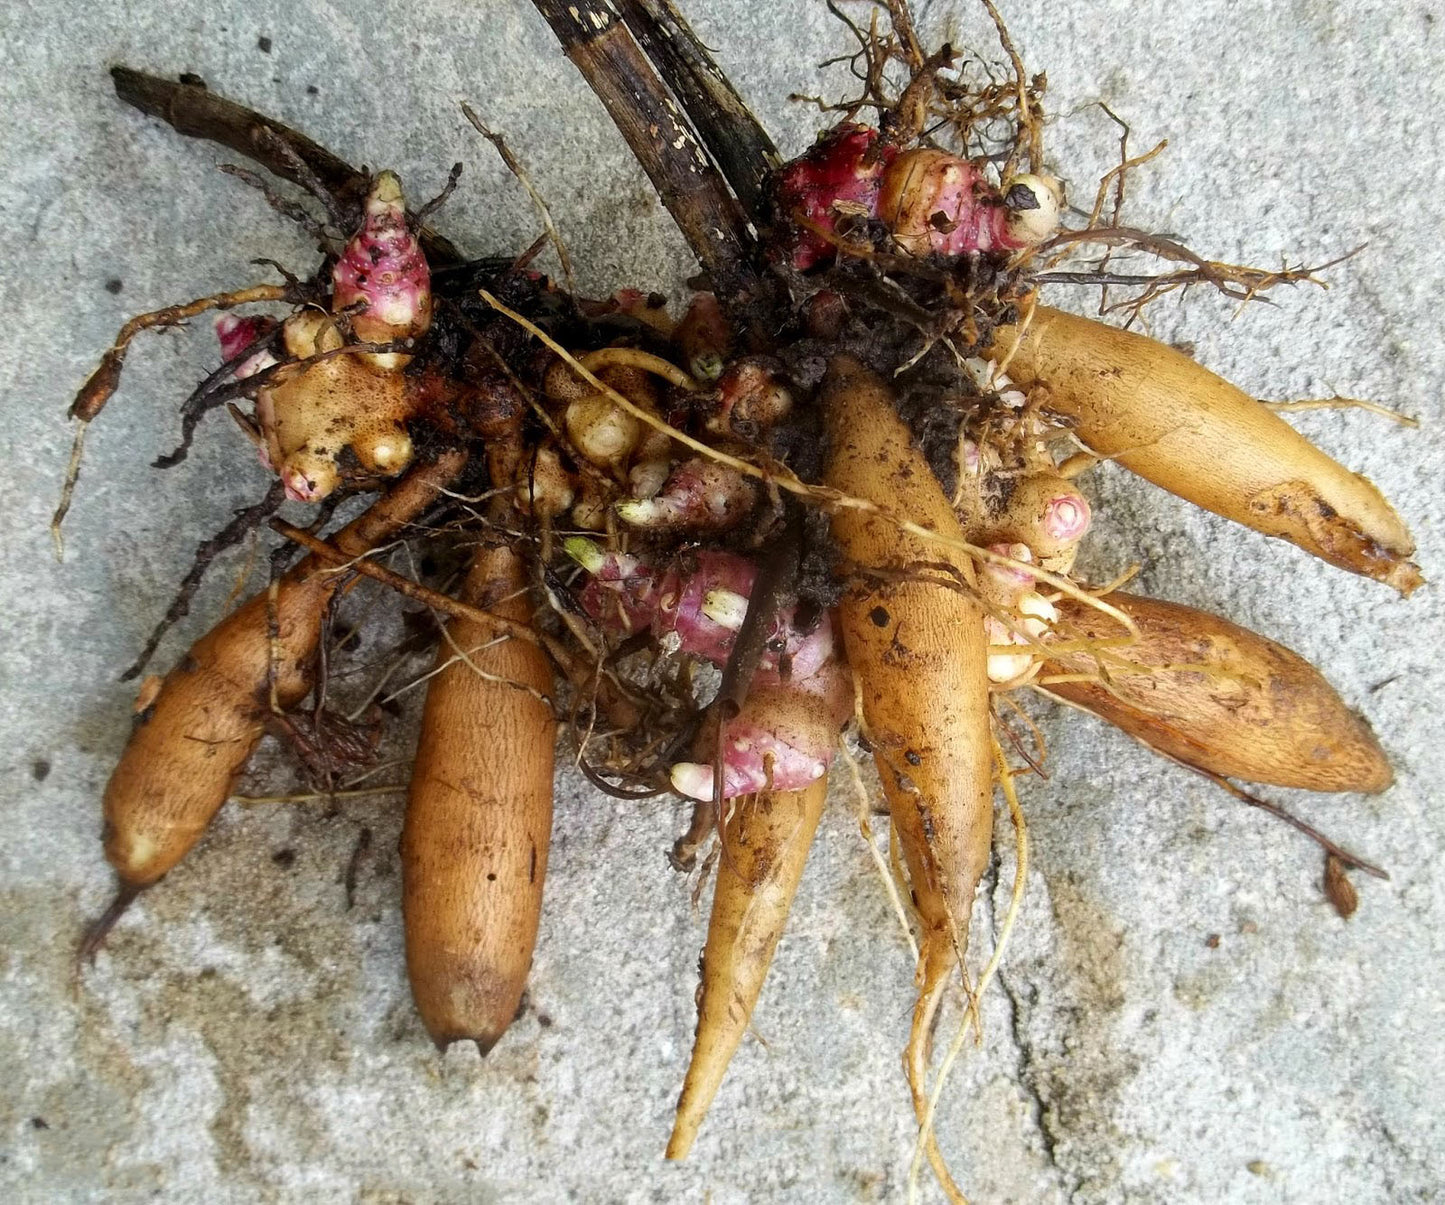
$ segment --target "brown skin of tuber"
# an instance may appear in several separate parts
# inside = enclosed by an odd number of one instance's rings
[[[1367,724],[1349,708],[1319,672],[1291,650],[1215,615],[1176,604],[1116,593],[1106,600],[1132,618],[1141,633],[1138,642],[1111,650],[1118,658],[1147,667],[1197,664],[1228,672],[1226,677],[1170,668],[1144,674],[1124,672],[1115,660],[1106,661],[1113,691],[1093,682],[1047,683],[1047,689],[1111,722],[1144,743],[1177,760],[1228,778],[1322,792],[1380,792],[1390,787],[1393,776],[1384,752]],[[1117,621],[1071,598],[1059,599],[1062,635],[1119,639],[1124,633]],[[1090,655],[1078,652],[1045,664],[1041,676],[1090,672],[1096,666]]]
[[[1022,339],[1017,328],[1002,328],[989,356],[1007,363],[1006,372],[1022,387],[1045,386],[1050,408],[1074,418],[1078,437],[1095,453],[1112,458],[1139,475],[1197,505],[1266,534],[1288,540],[1338,567],[1388,583],[1406,596],[1422,582],[1418,568],[1408,560],[1416,548],[1407,527],[1371,482],[1338,464],[1263,405],[1177,351],[1146,337],[1039,305]]]
[[[984,544],[1021,543],[1027,546],[1040,565],[1051,571],[1065,573],[1072,567],[1082,535],[1088,524],[1088,504],[1075,486],[1054,473],[1038,473],[1020,477],[1014,481],[1004,508],[966,533],[972,542]],[[1062,536],[1055,530],[1049,517],[1050,508],[1061,498],[1071,499],[1084,516],[1082,530],[1073,530]]]
[[[270,711],[269,680],[273,649],[269,634],[270,594],[262,591],[198,641],[164,681],[150,706],[142,713],[104,793],[105,852],[125,888],[144,888],[156,882],[186,855],[231,792],[235,780],[263,734]],[[331,567],[310,556],[282,578],[276,593],[275,694],[282,709],[297,704],[311,687],[313,653],[319,640],[326,606],[346,579]],[[334,538],[335,546],[353,557],[389,538],[433,503],[438,491],[457,475],[466,457],[455,452],[415,471]]]
[[[430,680],[401,841],[407,966],[415,1002],[429,1033],[440,1049],[457,1040],[474,1040],[485,1055],[505,1031],[517,1013],[530,965],[540,916],[552,821],[553,759],[557,725],[551,706],[537,695],[552,695],[552,666],[540,646],[513,638],[491,645],[496,629],[456,620],[438,655],[444,664],[460,649],[472,664],[459,660]],[[510,548],[501,546],[479,550],[462,591],[461,598],[518,623],[532,620],[523,560]]]
[[[267,457],[299,499],[312,500],[329,495],[342,481],[336,461],[343,450],[350,447],[364,470],[390,476],[404,469],[414,451],[404,423],[417,411],[417,382],[399,371],[378,372],[357,355],[332,355],[300,367],[285,367],[258,399],[258,412],[267,443]],[[314,310],[302,310],[285,323],[285,345],[290,354],[302,359],[336,351],[344,345],[333,319]]]
[[[836,612],[848,660],[860,684],[864,718],[925,931],[918,971],[921,1008],[947,976],[966,942],[975,889],[989,861],[992,821],[992,779],[985,635],[982,611],[972,597],[943,582],[938,566],[944,562],[960,582],[972,585],[975,572],[966,557],[903,532],[884,516],[841,508],[832,515],[832,533],[858,580],[850,585]],[[830,363],[820,398],[831,443],[824,480],[828,486],[875,503],[951,539],[962,540],[959,525],[939,485],[894,408],[891,392],[882,380],[850,356],[836,356]],[[867,580],[868,570],[902,575],[902,580]]]
[[[174,867],[190,850],[225,800],[265,730],[270,645],[267,639],[268,595],[263,591],[199,640],[166,677],[154,704],[139,713],[138,724],[109,782],[104,797],[105,853],[124,885],[149,887]],[[284,708],[296,705],[311,687],[310,658],[319,638],[326,603],[340,581],[336,576],[314,573],[303,580],[283,583],[277,599],[277,702]]]
[[[826,792],[826,777],[797,792],[766,793],[735,799],[724,828],[725,855],[720,858],[707,938],[702,957],[697,1029],[666,1158],[679,1161],[688,1155],[732,1057],[748,1027],[789,912],[822,813]]]

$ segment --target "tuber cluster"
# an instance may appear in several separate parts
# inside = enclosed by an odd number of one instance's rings
[[[959,1195],[932,1134],[931,1037],[943,994],[956,985],[971,1007],[999,956],[971,981],[968,920],[991,855],[996,790],[1021,822],[1014,778],[1038,768],[1008,724],[1016,695],[1071,702],[1208,776],[1324,791],[1384,791],[1392,771],[1370,728],[1302,658],[1226,619],[1083,580],[1074,566],[1093,514],[1078,475],[1105,458],[1205,508],[1408,594],[1421,582],[1408,529],[1372,484],[1333,461],[1266,408],[1179,353],[1143,336],[1043,305],[1043,277],[1076,247],[1123,238],[1097,221],[1078,227],[1041,149],[1041,79],[972,80],[948,46],[925,56],[903,3],[864,43],[866,89],[803,154],[784,162],[671,5],[535,2],[606,104],[706,270],[681,314],[629,287],[598,299],[563,290],[534,267],[540,245],[506,259],[466,261],[407,206],[396,174],[354,172],[300,136],[194,86],[117,72],[121,94],[185,129],[218,138],[306,189],[326,213],[313,272],[145,315],[129,323],[72,408],[83,425],[99,415],[135,333],[217,309],[221,364],[186,407],[187,438],[202,413],[225,403],[278,481],[256,522],[287,500],[323,505],[311,530],[275,525],[308,555],[287,568],[284,545],[268,587],[220,621],[147,696],[105,795],[106,849],[121,889],[84,946],[91,956],[123,907],[162,878],[200,838],[267,730],[291,738],[314,769],[362,759],[327,706],[328,633],[339,598],[365,576],[428,605],[438,646],[412,769],[401,848],[408,970],[418,1010],[436,1044],[500,1041],[520,1004],[544,901],[557,735],[597,785],[627,799],[671,792],[693,805],[679,866],[716,838],[716,885],[702,968],[696,1037],[667,1157],[686,1157],[756,1004],[817,827],[835,752],[853,740],[873,757],[919,952],[906,1073],[925,1154],[949,1195]],[[396,540],[426,551],[430,581],[380,565],[375,553]],[[378,495],[358,518],[321,538],[332,503],[364,492]],[[1324,847],[1334,874],[1378,870],[1297,822]],[[1212,266],[1211,284],[1259,288],[1251,269]]]

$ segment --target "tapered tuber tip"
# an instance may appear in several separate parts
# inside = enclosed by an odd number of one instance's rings
[[[494,1034],[430,1034],[433,1044],[440,1055],[445,1055],[451,1046],[458,1042],[472,1041],[476,1046],[479,1056],[483,1058],[487,1057],[503,1035],[499,1032]]]
[[[86,964],[92,964],[99,949],[115,925],[145,887],[121,881],[114,897],[105,911],[88,929],[77,951],[75,963],[77,972]]]
[[[690,1116],[684,1117],[680,1114],[677,1119],[665,1151],[665,1158],[671,1161],[681,1161],[689,1155],[698,1133],[699,1121]]]
[[[1410,597],[1416,589],[1425,584],[1425,580],[1417,564],[1409,561],[1399,561],[1380,579],[1394,588],[1405,598]]]

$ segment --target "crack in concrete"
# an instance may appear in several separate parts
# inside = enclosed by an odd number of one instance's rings
[[[1009,1005],[1009,1031],[1016,1053],[1015,1080],[1029,1101],[1032,1117],[1046,1161],[1063,1191],[1065,1199],[1073,1199],[1080,1186],[1080,1177],[1070,1172],[1059,1159],[1059,1149],[1062,1139],[1050,1119],[1050,1103],[1040,1088],[1031,1041],[1024,1024],[1024,1002],[1001,963],[994,976]],[[996,938],[998,927],[997,893],[999,889],[1000,857],[995,849],[988,895],[991,929]]]
[[[1034,1063],[1032,1046],[1023,1023],[1024,1006],[1020,995],[1000,967],[995,977],[1009,1004],[1009,1018],[1010,1034],[1017,1054],[1016,1067],[1016,1081],[1031,1103],[1032,1115],[1047,1162],[1063,1184],[1068,1197],[1072,1198],[1079,1187],[1079,1179],[1068,1170],[1059,1159],[1059,1149],[1063,1136],[1059,1135],[1050,1118],[1051,1103],[1040,1089]]]

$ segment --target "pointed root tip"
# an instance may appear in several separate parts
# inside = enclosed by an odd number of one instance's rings
[[[122,882],[110,904],[105,911],[88,929],[76,953],[75,964],[77,974],[86,965],[93,965],[96,954],[115,925],[145,887]]]

